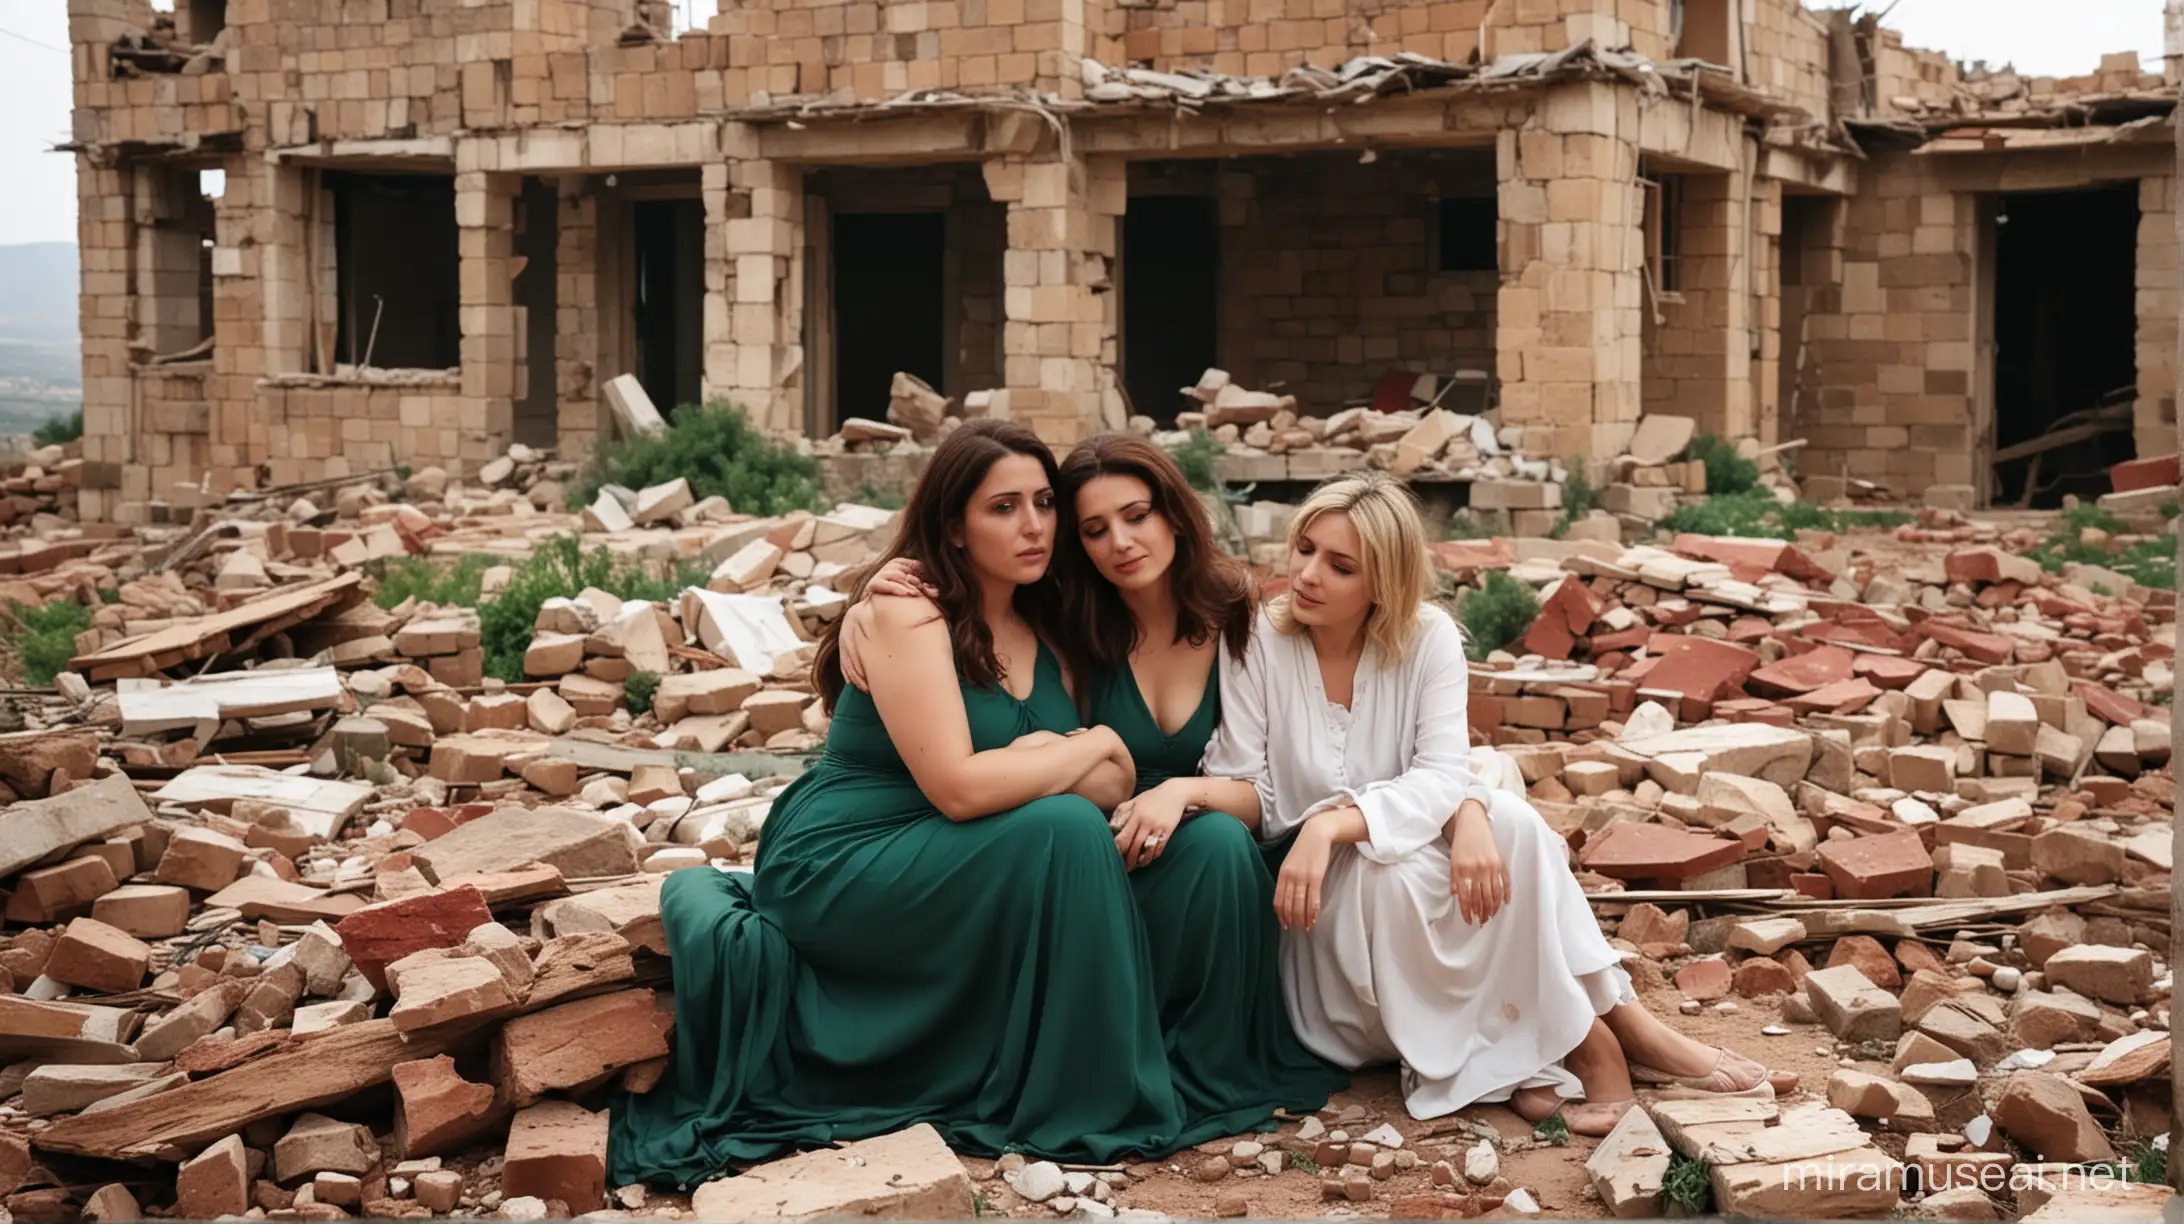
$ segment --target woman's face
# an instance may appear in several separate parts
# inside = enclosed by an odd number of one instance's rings
[[[1028,455],[1010,454],[996,461],[974,492],[955,531],[955,544],[963,549],[973,570],[985,579],[1022,585],[1036,582],[1044,575],[1050,563],[1055,525],[1054,495],[1042,464]]]
[[[1330,510],[1313,519],[1290,554],[1291,614],[1296,622],[1310,626],[1339,626],[1364,622],[1372,605],[1372,593],[1364,569],[1360,537],[1347,513]]]
[[[1133,475],[1096,476],[1078,492],[1075,505],[1080,541],[1100,576],[1123,591],[1144,589],[1164,580],[1176,556],[1176,535],[1172,523],[1156,508],[1151,487]]]

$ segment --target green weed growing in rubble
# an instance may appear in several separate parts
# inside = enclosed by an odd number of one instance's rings
[[[638,489],[685,477],[696,499],[721,495],[736,512],[764,516],[800,509],[822,511],[830,507],[821,494],[817,461],[786,444],[773,440],[751,425],[741,409],[722,401],[702,406],[686,405],[674,410],[665,431],[655,436],[602,439],[580,477],[568,491],[571,508],[590,504],[606,484]]]
[[[1703,463],[1707,471],[1706,490],[1711,495],[1734,494],[1754,488],[1758,484],[1759,470],[1756,461],[1739,456],[1735,444],[1712,434],[1700,434],[1690,442],[1686,452],[1687,458]]]
[[[1465,630],[1467,655],[1476,661],[1514,641],[1527,631],[1540,610],[1537,596],[1528,585],[1499,570],[1486,570],[1480,587],[1465,595],[1457,607],[1458,616]]]
[[[2125,521],[2096,505],[2082,505],[2062,512],[2055,529],[2038,547],[2032,556],[2047,572],[2058,573],[2071,563],[2094,565],[2113,570],[2148,588],[2176,590],[2175,537],[2169,533],[2140,537],[2118,546],[2117,551],[2083,542],[2082,535],[2088,528],[2117,536],[2129,536],[2131,528]]]
[[[689,566],[661,575],[616,560],[604,547],[585,552],[578,537],[571,535],[546,540],[531,556],[515,566],[509,583],[498,593],[478,606],[485,673],[510,682],[522,682],[524,654],[532,639],[539,610],[548,599],[575,596],[587,588],[598,588],[623,599],[662,602],[675,598],[686,587],[704,585],[709,573],[701,566]]]
[[[1216,458],[1224,452],[1224,448],[1209,431],[1201,428],[1191,430],[1188,440],[1171,450],[1170,454],[1192,487],[1204,493],[1220,490],[1221,484],[1216,472]]]
[[[431,557],[401,557],[378,563],[372,568],[378,582],[373,601],[381,609],[393,609],[411,598],[443,606],[475,607],[480,601],[483,574],[499,561],[487,553],[467,553],[452,562]]]
[[[76,650],[76,636],[90,628],[92,609],[69,600],[55,600],[39,606],[12,603],[7,613],[13,624],[7,627],[5,637],[19,658],[22,682],[34,686],[50,685],[59,672],[66,669]]]
[[[1710,1167],[1705,1161],[1672,1153],[1669,1167],[1663,1179],[1663,1197],[1688,1216],[1704,1215],[1711,1210],[1713,1193]]]
[[[624,680],[624,690],[627,706],[632,715],[641,715],[650,712],[661,678],[652,672],[639,670],[632,673]]]
[[[1566,1121],[1560,1115],[1551,1115],[1534,1125],[1534,1135],[1542,1141],[1557,1147],[1566,1145],[1570,1138],[1570,1132]]]
[[[1710,496],[1706,500],[1679,506],[1657,525],[1665,533],[1687,532],[1704,535],[1794,540],[1800,529],[1839,532],[1862,528],[1890,528],[1912,521],[1909,513],[1883,510],[1833,510],[1801,502],[1782,503],[1762,488],[1733,494]]]
[[[1570,460],[1566,467],[1566,473],[1562,486],[1563,500],[1562,513],[1551,532],[1553,538],[1561,539],[1573,524],[1584,518],[1598,505],[1599,493],[1591,481],[1583,458]]]

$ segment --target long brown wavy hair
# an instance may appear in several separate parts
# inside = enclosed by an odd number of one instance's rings
[[[1092,675],[1128,667],[1131,652],[1138,645],[1139,629],[1116,588],[1096,571],[1077,534],[1076,497],[1095,477],[1128,476],[1143,482],[1151,492],[1152,507],[1173,527],[1176,549],[1167,575],[1177,606],[1177,640],[1200,646],[1219,635],[1236,656],[1247,646],[1256,610],[1256,594],[1248,568],[1216,547],[1210,513],[1167,452],[1129,433],[1105,432],[1086,439],[1070,451],[1060,466],[1057,488],[1063,538],[1056,550],[1054,572],[1060,583],[1060,624],[1067,627],[1055,644],[1077,678],[1079,694],[1090,694]]]
[[[980,613],[976,578],[964,552],[950,545],[950,531],[964,519],[971,498],[996,461],[1013,454],[1038,459],[1060,502],[1060,480],[1052,449],[1024,424],[1006,420],[979,418],[964,421],[934,452],[898,517],[898,533],[886,552],[857,579],[851,601],[861,600],[871,576],[889,561],[899,557],[919,562],[925,580],[939,590],[935,600],[950,629],[957,665],[964,680],[979,687],[998,687],[1004,674],[994,652],[992,633]],[[823,629],[813,665],[813,682],[830,714],[846,683],[840,660],[839,639],[842,617]],[[1043,637],[1052,642],[1055,580],[1051,569],[1038,583],[1020,585],[1015,595],[1016,607]]]

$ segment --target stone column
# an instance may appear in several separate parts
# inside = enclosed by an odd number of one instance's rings
[[[705,398],[725,398],[744,408],[753,424],[773,432],[800,432],[804,424],[802,215],[804,203],[801,169],[759,157],[755,132],[730,124],[726,136],[728,160],[703,167],[703,195],[706,217]]]
[[[589,453],[604,426],[596,364],[600,345],[600,321],[597,254],[599,249],[598,199],[585,179],[571,174],[561,179],[556,251],[556,310],[555,379],[557,411],[557,447],[563,456],[575,458]]]
[[[1637,91],[1597,82],[1560,87],[1544,97],[1529,122],[1497,135],[1502,270],[1496,321],[1497,364],[1504,424],[1523,428],[1522,450],[1533,457],[1605,459],[1622,452],[1640,415],[1641,201],[1636,179]]]
[[[516,351],[516,329],[512,275],[514,202],[522,181],[519,176],[459,168],[455,181],[458,234],[463,407],[457,425],[457,447],[439,452],[470,471],[503,453],[512,438]]]
[[[1118,304],[1112,278],[1118,223],[1126,205],[1125,165],[1119,160],[1066,161],[1051,157],[993,159],[984,164],[989,194],[1008,208],[1008,249],[1004,258],[1004,373],[1011,413],[1056,446],[1067,446],[1103,428],[1121,428],[1125,421],[1116,373]]]

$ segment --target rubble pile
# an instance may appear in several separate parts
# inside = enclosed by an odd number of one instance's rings
[[[1425,1124],[1357,1100],[1165,1159],[1092,1170],[957,1158],[927,1129],[790,1159],[665,1200],[604,1183],[605,1094],[658,1077],[673,1034],[659,884],[678,868],[748,870],[772,799],[827,728],[806,677],[814,638],[892,527],[892,513],[858,505],[757,519],[675,480],[564,509],[574,467],[519,447],[467,480],[431,468],[190,504],[133,531],[46,524],[15,541],[0,600],[74,599],[96,609],[55,692],[16,700],[0,763],[0,1206],[23,1220],[254,1213],[288,1219],[464,1213],[528,1219],[596,1211],[967,1214],[1114,1216],[1165,1201],[1182,1214],[1262,1215],[1271,1193],[1321,1209],[1431,1216],[1660,1212],[1671,1160],[1705,1161],[1718,1210],[1799,1217],[1975,1210],[2136,1210],[2138,1190],[2074,1182],[2066,1165],[2126,1160],[2167,1127],[2168,701],[2173,690],[2174,598],[2089,564],[2050,577],[2025,558],[2038,539],[1934,511],[1896,532],[1765,540],[1688,535],[1632,547],[1616,542],[1648,499],[1672,506],[1703,480],[1687,419],[1653,416],[1602,473],[1631,500],[1548,538],[1437,543],[1437,562],[1461,581],[1500,569],[1542,595],[1529,630],[1474,670],[1473,726],[1515,759],[1537,808],[1570,842],[1595,905],[1653,1006],[1766,1024],[1737,1044],[1767,1060],[1801,1046],[1834,1066],[1782,1101],[1654,1089],[1605,1143],[1556,1157],[1587,1166],[1579,1200],[1519,1170],[1547,1141],[1509,1138],[1472,1114]],[[1472,477],[1474,498],[1536,488],[1541,505],[1505,505],[1520,526],[1563,511],[1554,466],[1519,467],[1486,420],[1432,404],[1300,418],[1293,402],[1209,377],[1196,390],[1215,438]],[[523,623],[520,682],[488,678],[488,618],[477,608],[368,598],[405,558],[484,558],[485,600],[521,582],[526,556],[575,544],[696,581],[661,599],[624,599],[596,586],[541,601]],[[1006,411],[1005,396],[958,407],[906,377],[872,447],[927,446],[965,412]],[[1290,506],[1266,501],[1232,508],[1255,561],[1273,567]],[[1793,1173],[1816,1160],[1851,1177],[1817,1197]],[[1997,1191],[1987,1170],[2055,1175]]]

